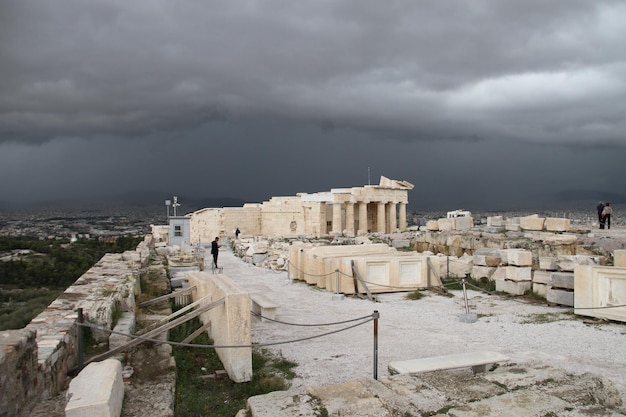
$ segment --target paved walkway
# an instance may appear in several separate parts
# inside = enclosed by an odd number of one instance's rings
[[[463,323],[460,318],[466,311],[461,291],[451,298],[437,295],[431,295],[416,301],[407,300],[404,293],[380,294],[377,303],[349,296],[338,302],[331,292],[301,282],[289,280],[287,272],[276,272],[248,264],[233,255],[225,241],[218,262],[227,276],[247,291],[266,294],[281,305],[276,314],[277,320],[293,324],[305,324],[310,326],[290,325],[252,318],[252,338],[254,343],[281,343],[267,348],[299,364],[295,370],[298,376],[293,382],[290,392],[302,392],[309,387],[346,382],[374,376],[373,322],[321,337],[293,343],[286,342],[310,337],[344,328],[354,323],[333,326],[324,324],[370,316],[376,310],[380,315],[378,330],[378,364],[376,371],[379,377],[388,376],[388,362],[472,351],[497,351],[511,358],[512,363],[540,362],[575,373],[590,372],[611,378],[626,399],[626,356],[617,353],[626,351],[626,332],[622,324],[610,323],[592,327],[571,314],[572,309],[520,302],[508,297],[491,296],[468,290],[470,312],[478,314],[477,323]]]

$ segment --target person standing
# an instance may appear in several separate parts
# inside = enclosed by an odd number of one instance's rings
[[[610,229],[611,222],[612,208],[610,205],[610,202],[607,202],[604,208],[602,213],[603,217],[603,221],[601,224],[601,229],[606,224],[607,229]]]
[[[237,238],[238,240],[238,237],[240,233],[240,229],[237,227],[235,231],[236,240]]]
[[[603,202],[601,200],[597,206],[597,211],[599,224],[601,229],[603,229],[603,211],[605,206]]]
[[[213,257],[213,264],[215,268],[218,268],[217,261],[218,263],[219,244],[218,246],[219,237],[215,237],[214,241],[212,241],[211,246],[211,253]]]

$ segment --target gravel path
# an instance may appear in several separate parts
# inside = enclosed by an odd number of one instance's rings
[[[458,318],[466,312],[461,291],[453,291],[453,298],[432,294],[417,301],[407,300],[404,293],[381,294],[377,303],[348,296],[339,301],[330,293],[302,282],[289,280],[286,272],[279,273],[245,263],[224,246],[220,253],[220,264],[224,269],[223,273],[248,291],[267,294],[281,305],[277,312],[277,320],[290,323],[307,324],[326,324],[372,315],[375,310],[379,311],[378,332],[378,377],[388,376],[387,364],[392,361],[480,350],[494,350],[507,355],[516,363],[536,362],[543,363],[574,373],[589,372],[607,377],[614,383],[626,402],[626,325],[619,323],[586,324],[583,317],[571,315],[572,309],[537,305],[468,290],[470,312],[480,316],[476,323],[464,323]],[[374,375],[374,327],[372,321],[351,329],[304,341],[274,345],[267,348],[299,364],[290,391],[301,393],[310,387],[340,383],[370,377]],[[252,338],[255,343],[274,343],[306,338],[350,326],[358,322],[332,326],[294,326],[252,318]]]

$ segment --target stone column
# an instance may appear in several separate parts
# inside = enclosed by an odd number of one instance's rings
[[[358,234],[361,235],[367,234],[368,230],[367,210],[367,206],[368,202],[362,201],[358,203],[358,211],[359,221]]]
[[[355,222],[354,203],[350,202],[349,202],[347,203],[346,204],[346,225],[345,227],[347,231],[347,235],[350,236],[355,236]]]
[[[385,208],[386,204],[383,202],[378,202],[377,205],[377,232],[380,233],[386,233],[386,212]]]
[[[397,203],[392,202],[388,204],[389,208],[389,227],[388,229],[390,233],[391,233],[395,232],[398,227],[397,224],[397,216],[396,212],[397,208]]]
[[[407,228],[407,214],[406,210],[407,206],[407,203],[401,202],[403,203],[399,203],[399,227],[400,231],[405,231]]]
[[[341,215],[342,203],[338,202],[334,202],[332,206],[333,210],[332,230],[331,233],[334,234],[341,234],[343,229],[341,220],[342,216]]]

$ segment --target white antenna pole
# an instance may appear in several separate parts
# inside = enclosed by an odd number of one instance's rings
[[[173,199],[173,209],[174,217],[176,217],[176,208],[180,205],[177,202],[177,196],[174,196]]]
[[[370,167],[368,167],[368,185],[371,185],[370,174]]]

